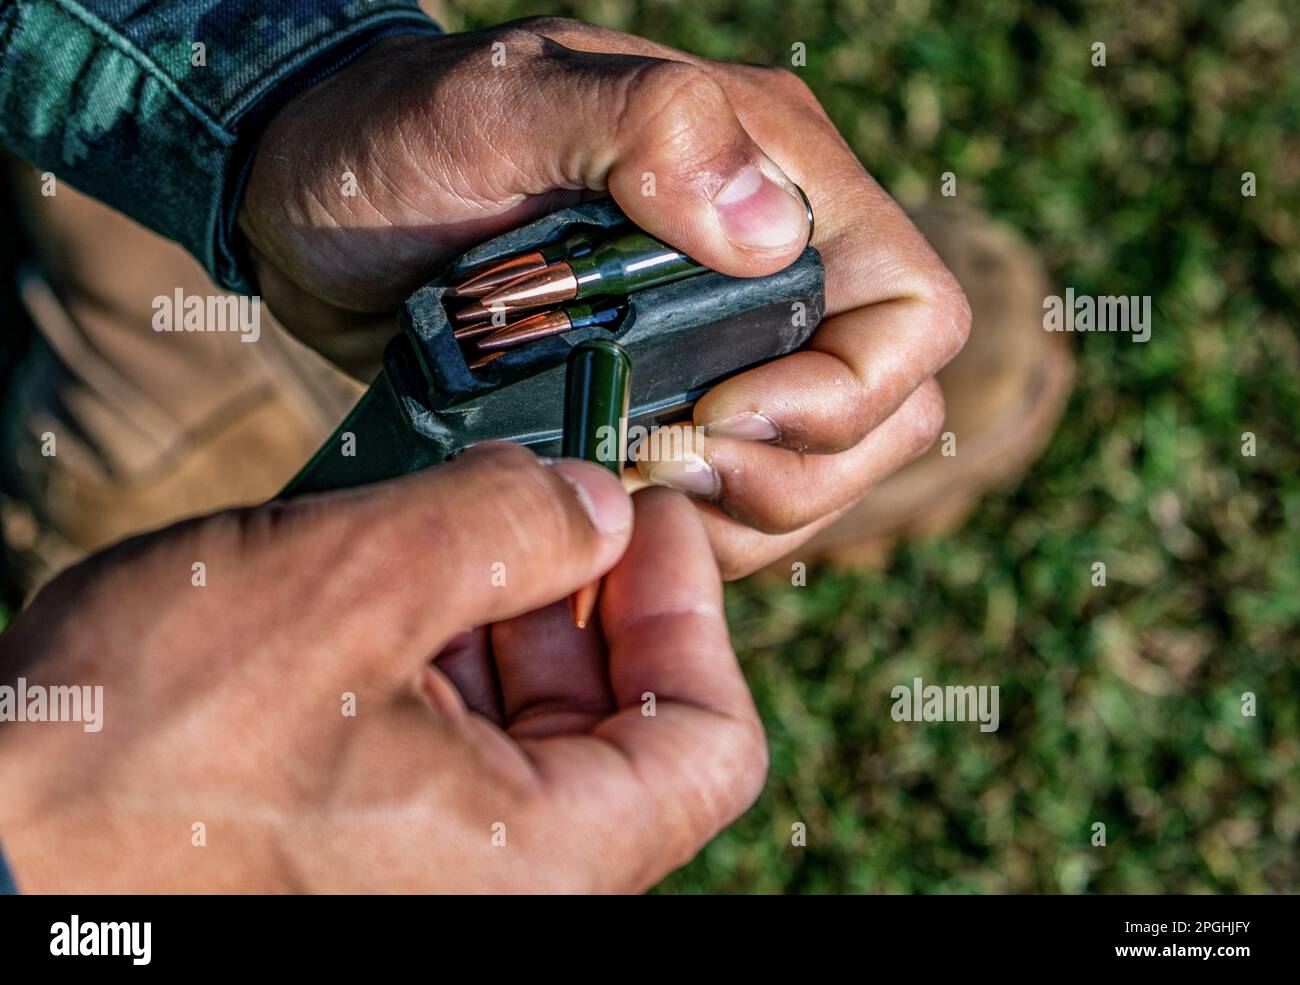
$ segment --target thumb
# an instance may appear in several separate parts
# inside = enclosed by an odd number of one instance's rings
[[[633,222],[711,268],[736,276],[756,276],[782,269],[799,255],[811,235],[807,211],[795,185],[746,133],[722,88],[703,68],[690,63],[640,55],[583,52],[526,31],[512,31],[504,43],[535,48],[534,57],[506,63],[501,69],[515,117],[530,133],[511,141],[507,152],[520,172],[551,186],[607,189]],[[529,70],[509,68],[522,62]]]
[[[298,551],[338,561],[328,565],[333,639],[358,642],[358,648],[398,675],[411,672],[457,634],[477,626],[509,619],[562,599],[609,570],[625,550],[632,530],[632,504],[617,478],[596,464],[575,460],[544,461],[520,446],[494,442],[473,447],[450,464],[364,489],[324,494],[275,505],[280,514],[270,529],[276,540],[265,545],[283,556]],[[320,584],[320,571],[296,564],[306,581]]]
[[[393,534],[412,569],[429,571],[428,584],[442,583],[444,624],[451,633],[508,619],[560,600],[609,570],[626,549],[632,531],[633,505],[617,478],[598,465],[573,459],[545,460],[516,445],[493,441],[470,449],[448,466],[430,473],[425,488],[391,488],[393,502],[379,507],[394,518]]]

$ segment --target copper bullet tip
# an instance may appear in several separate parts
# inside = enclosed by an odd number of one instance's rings
[[[481,271],[454,288],[452,292],[455,297],[481,297],[507,285],[514,280],[545,268],[547,264],[545,259],[540,251],[533,252],[512,257],[504,261],[499,262]]]
[[[568,263],[560,262],[515,280],[481,299],[481,304],[487,308],[497,305],[503,305],[510,309],[541,307],[573,299],[577,295],[578,287],[577,279]]]
[[[572,619],[576,628],[585,629],[591,621],[599,594],[600,582],[598,581],[583,586],[569,598],[569,606]]]
[[[478,342],[479,349],[483,351],[492,351],[510,349],[526,343],[550,337],[570,330],[571,322],[568,316],[562,311],[552,311],[531,316],[510,324]]]
[[[504,326],[504,320],[501,324],[491,325],[494,315],[508,315],[513,307],[496,303],[489,305],[484,303],[486,299],[480,299],[471,302],[463,308],[454,313],[453,318],[460,325],[471,325],[487,323],[486,330],[492,331]]]
[[[504,328],[490,321],[460,325],[453,329],[453,337],[459,341],[463,341],[494,333]]]

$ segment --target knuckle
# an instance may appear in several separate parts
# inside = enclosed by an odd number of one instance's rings
[[[524,22],[516,21],[503,26],[489,36],[492,44],[500,43],[505,45],[507,51],[520,53],[532,57],[542,54],[548,44],[552,43],[549,37],[533,29]]]
[[[750,526],[764,534],[771,535],[781,535],[791,533],[805,526],[809,521],[804,506],[782,496],[779,501],[764,504],[753,514],[746,518]]]
[[[837,433],[834,434],[836,447],[818,450],[834,452],[846,451],[861,442],[881,421],[881,410],[874,400],[867,399],[847,400],[838,419]],[[874,388],[882,388],[883,384],[870,380],[860,388],[863,394],[870,394]]]
[[[914,445],[914,450],[918,453],[929,447],[940,435],[945,421],[946,407],[942,389],[936,380],[930,378],[920,385],[909,400],[907,406]]]
[[[747,576],[767,562],[776,558],[761,535],[751,529],[730,524],[707,523],[705,528],[722,581],[732,581]]]
[[[864,365],[851,366],[843,360],[827,365],[824,391],[835,396],[822,402],[815,412],[807,417],[797,431],[791,429],[786,447],[799,452],[818,454],[836,454],[850,449],[862,441],[882,420],[881,403],[873,397],[893,385],[893,367],[869,361]]]
[[[237,507],[215,515],[198,530],[205,548],[223,543],[231,545],[240,556],[262,558],[292,552],[300,546],[303,534],[307,534],[314,544],[317,533],[323,530],[333,535],[335,524],[328,523],[314,502],[272,501],[254,506]]]
[[[743,775],[747,784],[743,791],[747,807],[756,801],[760,795],[765,784],[770,767],[770,751],[765,733],[759,721],[755,719],[749,723],[747,730],[748,739],[743,751]]]
[[[949,362],[963,348],[969,338],[972,321],[972,311],[966,294],[951,272],[941,266],[929,277],[926,292],[930,308],[933,330],[942,343],[942,353],[943,363]]]
[[[774,66],[768,69],[768,76],[767,83],[776,87],[778,91],[803,103],[820,106],[819,102],[812,90],[804,80],[798,74],[783,66]]]
[[[670,832],[664,852],[674,868],[688,862],[713,835],[741,814],[756,801],[764,786],[769,766],[768,745],[760,723],[752,715],[743,718],[731,717],[718,720],[710,735],[710,748],[701,770],[701,780],[693,796],[660,803],[660,830]]]
[[[689,150],[696,142],[698,132],[716,133],[720,111],[730,114],[729,104],[721,87],[701,67],[683,62],[651,59],[641,63],[627,78],[624,109],[619,121],[628,131],[627,136],[659,145],[670,159],[676,152]],[[706,121],[709,125],[706,131],[700,128]]]
[[[786,102],[795,104],[799,109],[810,114],[813,119],[824,125],[834,127],[815,93],[801,75],[782,65],[771,65],[735,66],[723,62],[723,70],[740,69],[744,71],[744,80],[750,89],[766,96],[774,94]]]
[[[583,22],[573,19],[549,15],[536,15],[514,20],[503,27],[507,29],[516,30],[539,37],[543,37],[559,41],[566,36],[573,36],[587,33]]]
[[[715,555],[722,581],[733,581],[745,577],[758,567],[749,556],[729,548],[725,548]]]
[[[702,67],[686,62],[651,58],[636,74],[633,84],[637,91],[665,106],[685,102],[693,102],[706,105],[726,100],[722,89]]]
[[[759,720],[748,717],[743,719],[732,719],[727,730],[727,739],[720,750],[726,770],[731,774],[733,780],[734,800],[730,814],[739,814],[749,807],[759,796],[765,783],[770,763],[770,755],[766,737]]]

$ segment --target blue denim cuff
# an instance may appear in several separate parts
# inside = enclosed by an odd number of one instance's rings
[[[271,112],[304,87],[338,69],[376,40],[396,33],[437,34],[438,29],[413,0],[14,0],[0,4],[0,144],[66,183],[76,187],[187,248],[220,285],[237,290],[248,289],[247,268],[237,248],[232,221],[252,149]]]

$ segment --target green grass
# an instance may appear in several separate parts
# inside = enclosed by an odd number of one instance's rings
[[[1156,321],[1149,345],[1104,335],[1075,338],[1080,370],[1073,400],[1048,452],[1019,487],[989,497],[961,531],[938,542],[900,547],[883,572],[849,576],[814,570],[805,589],[742,583],[728,592],[735,640],[770,735],[772,774],[759,804],[661,889],[678,892],[1026,892],[1294,892],[1300,863],[1300,349],[1295,316],[1300,274],[1300,25],[1288,2],[1084,2],[1047,5],[909,0],[797,4],[776,0],[554,4],[492,0],[452,5],[451,25],[474,28],[537,12],[581,17],[714,57],[783,62],[795,40],[807,44],[805,77],[870,171],[905,205],[936,195],[941,172],[957,172],[960,196],[1021,229],[1041,250],[1056,281],[1084,293],[1152,295]],[[889,717],[889,688],[919,675],[931,683],[999,683],[1003,726],[991,737],[960,725],[897,725]],[[1109,587],[1091,587],[1090,564],[1107,563]],[[1089,65],[1092,42],[1107,43],[1107,68]],[[1257,174],[1258,197],[1241,197],[1241,173]],[[1107,824],[1108,847],[1090,847],[1093,822]],[[1258,716],[1242,717],[1240,695],[1257,694]],[[1257,434],[1258,456],[1242,457],[1242,432]],[[790,845],[793,822],[807,824],[807,847]]]

